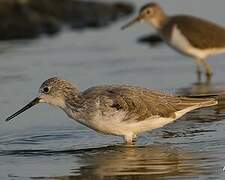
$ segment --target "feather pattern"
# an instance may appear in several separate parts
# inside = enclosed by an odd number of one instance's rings
[[[191,107],[196,107],[196,109],[200,107],[204,107],[214,105],[218,102],[211,98],[191,98],[181,97],[165,93],[138,87],[124,85],[122,86],[115,86],[100,86],[91,88],[85,91],[81,94],[81,98],[79,103],[81,108],[80,107],[80,112],[89,112],[88,115],[89,117],[82,117],[85,118],[92,118],[89,116],[99,110],[103,113],[111,113],[119,111],[125,111],[126,115],[123,121],[135,120],[136,121],[142,121],[148,118],[155,116],[166,118],[176,118],[175,113],[184,109]]]

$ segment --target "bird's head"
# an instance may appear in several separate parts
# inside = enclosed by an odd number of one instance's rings
[[[163,19],[164,18],[166,17],[163,10],[160,6],[159,4],[155,3],[152,2],[145,5],[140,9],[139,14],[137,17],[132,20],[122,27],[122,29],[125,29],[129,27],[138,22],[142,21],[149,22],[156,28],[160,28],[160,24]]]
[[[39,96],[37,97],[25,106],[20,110],[15,113],[6,119],[7,122],[23,112],[35,105],[41,103],[45,103],[65,109],[66,107],[66,101],[68,100],[72,100],[79,96],[79,90],[69,82],[65,80],[61,79],[57,77],[54,77],[49,79],[44,82],[43,83],[39,89]]]

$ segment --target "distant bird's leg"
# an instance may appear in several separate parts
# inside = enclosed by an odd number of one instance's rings
[[[128,145],[135,145],[136,141],[136,136],[134,133],[133,135],[125,136],[124,135],[125,144]]]
[[[205,69],[205,74],[208,80],[209,79],[210,79],[213,73],[212,74],[212,69],[210,65],[205,61],[207,60],[204,60],[202,61]]]
[[[197,81],[200,82],[201,82],[201,65],[203,62],[203,60],[198,58],[196,60],[196,69]]]
[[[206,85],[210,85],[211,84],[212,76],[207,76],[206,79],[205,83]]]

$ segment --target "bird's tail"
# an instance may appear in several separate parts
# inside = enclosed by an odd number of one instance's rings
[[[193,98],[197,98],[198,100],[198,98],[205,99],[211,98],[217,101],[219,105],[224,104],[225,104],[225,92],[222,93],[208,94],[191,95],[185,97]]]

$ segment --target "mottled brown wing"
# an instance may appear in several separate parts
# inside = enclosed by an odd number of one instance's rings
[[[116,110],[122,110],[125,112],[127,112],[125,120],[134,119],[140,121],[153,116],[168,117],[175,117],[175,112],[179,111],[192,106],[198,105],[204,107],[206,102],[211,103],[216,101],[209,99],[203,99],[178,97],[173,95],[168,94],[137,87],[129,86],[104,86],[100,87],[97,87],[90,89],[83,94],[88,99],[98,99],[101,103],[102,110],[109,110],[108,108]]]
[[[224,48],[225,46],[225,30],[223,27],[211,22],[198,18],[190,16],[180,15],[182,16],[174,16],[168,21],[167,28],[163,31],[171,32],[173,24],[177,24],[178,29],[181,30],[182,34],[185,35],[185,36],[194,47],[202,49],[217,48]]]

